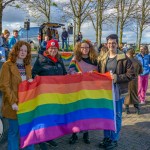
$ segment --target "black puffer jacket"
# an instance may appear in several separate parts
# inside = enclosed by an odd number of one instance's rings
[[[43,56],[44,55],[39,54],[35,63],[32,70],[32,75],[33,79],[36,75],[43,76],[48,76],[59,75],[63,75],[67,74],[65,67],[61,58],[56,63],[47,57]]]

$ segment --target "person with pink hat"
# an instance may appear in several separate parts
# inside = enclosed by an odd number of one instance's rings
[[[37,75],[40,76],[51,76],[66,75],[67,73],[63,62],[60,55],[58,53],[59,48],[59,44],[57,40],[52,39],[47,42],[46,49],[43,54],[39,54],[35,63],[32,70],[32,75],[34,79]],[[52,145],[50,146],[56,147],[57,145],[57,143],[55,141],[51,140],[52,141],[47,141],[46,143]],[[48,149],[46,144],[44,143],[41,143],[39,144],[41,149],[44,150]]]

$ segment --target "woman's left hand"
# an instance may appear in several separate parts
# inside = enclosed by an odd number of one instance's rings
[[[29,82],[33,82],[33,79],[32,78],[27,81]]]

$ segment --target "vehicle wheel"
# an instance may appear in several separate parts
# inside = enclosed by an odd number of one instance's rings
[[[8,130],[8,121],[4,118],[0,117],[0,144],[2,144],[7,140]]]

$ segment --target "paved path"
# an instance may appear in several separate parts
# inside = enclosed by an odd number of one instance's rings
[[[149,88],[147,92],[147,104],[145,105],[141,105],[141,115],[139,115],[135,114],[135,111],[133,107],[131,107],[131,114],[127,115],[123,112],[123,124],[121,132],[121,136],[120,138],[118,147],[115,149],[113,150],[150,150],[150,79],[149,81]],[[79,135],[79,142],[74,145],[69,145],[68,143],[70,135],[68,135],[58,139],[56,139],[57,144],[58,142],[58,146],[57,148],[49,147],[50,150],[99,150],[98,145],[101,140],[102,140],[103,136],[102,131],[90,131],[90,134],[91,144],[88,145],[83,143],[82,137],[82,133],[80,134]],[[0,145],[0,150],[7,150],[7,142],[5,141],[4,143]],[[39,150],[39,148],[37,144],[35,149],[38,150]]]

